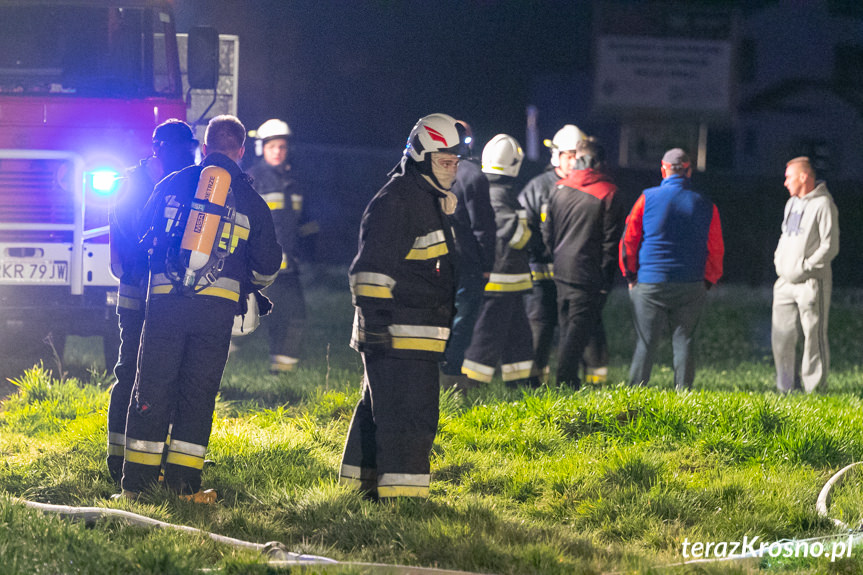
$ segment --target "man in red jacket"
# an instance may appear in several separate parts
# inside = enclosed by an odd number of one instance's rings
[[[692,347],[694,333],[706,299],[706,291],[722,276],[724,247],[718,210],[712,202],[691,189],[692,167],[688,156],[680,147],[667,151],[661,163],[662,182],[659,186],[645,190],[636,202],[627,218],[625,230],[620,243],[620,268],[627,280],[633,305],[637,342],[630,370],[629,381],[631,385],[643,385],[649,381],[659,336],[664,326],[670,323],[672,336],[674,379],[677,390],[691,390],[695,371]]]
[[[617,245],[622,229],[623,209],[616,196],[616,187],[601,169],[604,158],[603,149],[593,138],[579,140],[576,149],[576,169],[558,183],[550,196],[546,218],[542,229],[544,241],[553,255],[554,279],[557,288],[560,337],[558,356],[557,384],[580,387],[579,369],[589,340],[601,329],[601,313],[605,298],[612,284],[617,253]],[[607,351],[601,350],[594,361],[587,363],[587,374],[593,382],[594,372],[601,374],[604,366],[607,372]]]

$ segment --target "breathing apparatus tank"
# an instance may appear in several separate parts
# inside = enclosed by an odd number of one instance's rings
[[[217,166],[207,166],[201,172],[196,192],[192,202],[181,243],[181,257],[186,269],[182,285],[192,288],[196,281],[196,271],[204,267],[208,262],[216,240],[216,236],[220,228],[221,218],[231,182],[231,174],[226,170]]]

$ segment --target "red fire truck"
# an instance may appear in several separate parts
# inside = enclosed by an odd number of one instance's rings
[[[107,368],[111,368],[117,350],[116,281],[109,273],[107,212],[123,171],[151,153],[151,135],[155,126],[169,118],[186,118],[173,13],[170,3],[162,0],[0,0],[0,340],[0,362],[9,343],[40,342],[50,333],[60,353],[66,334],[104,336]]]

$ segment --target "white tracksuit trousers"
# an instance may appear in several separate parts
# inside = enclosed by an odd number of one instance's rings
[[[828,275],[823,278],[811,278],[799,283],[791,283],[781,278],[774,284],[772,315],[772,347],[775,363],[778,390],[785,393],[792,391],[799,381],[806,393],[811,393],[820,385],[825,385],[830,361],[828,338],[828,319],[832,287],[832,277]],[[797,357],[797,344],[801,332],[803,336],[802,358]]]

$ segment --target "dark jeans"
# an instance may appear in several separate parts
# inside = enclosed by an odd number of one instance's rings
[[[455,301],[456,313],[454,317],[449,339],[440,366],[441,371],[448,375],[460,375],[465,353],[471,342],[474,328],[477,321],[482,303],[486,280],[481,274],[460,272],[459,283],[456,293]]]
[[[638,283],[630,290],[630,297],[633,304],[633,317],[637,335],[637,342],[630,370],[629,381],[630,385],[642,385],[649,382],[659,338],[664,328],[669,325],[671,331],[673,354],[673,364],[675,387],[679,390],[692,388],[695,371],[693,348],[694,333],[702,313],[706,298],[706,290],[702,281],[689,283],[660,283],[656,284]]]

